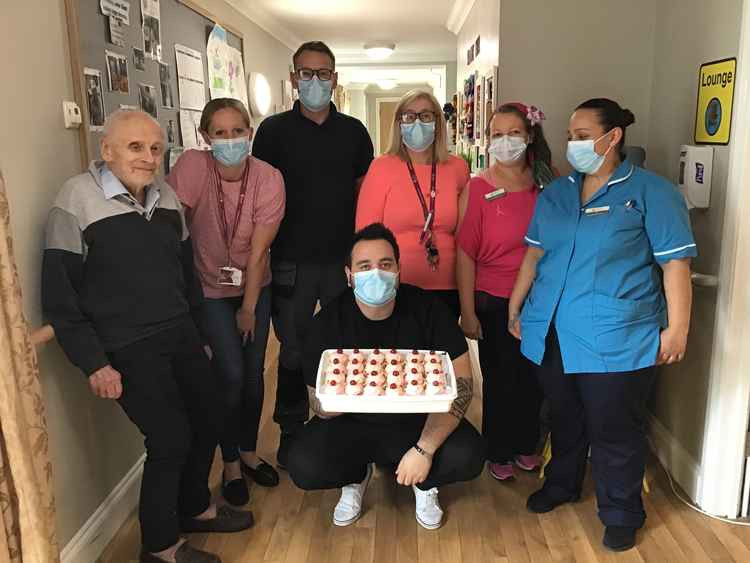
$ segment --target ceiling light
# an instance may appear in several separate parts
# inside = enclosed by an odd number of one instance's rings
[[[395,48],[395,44],[386,42],[374,42],[365,45],[364,48],[368,57],[374,60],[384,60],[391,56]]]
[[[391,90],[397,86],[397,81],[392,79],[380,79],[376,80],[376,84],[380,89],[385,90]]]

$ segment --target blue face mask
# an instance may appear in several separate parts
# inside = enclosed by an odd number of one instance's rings
[[[397,273],[384,271],[376,268],[369,270],[357,272],[353,274],[354,293],[357,299],[367,305],[372,306],[382,306],[394,299],[396,295]]]
[[[428,123],[424,123],[417,119],[412,123],[401,123],[400,126],[402,139],[405,145],[410,149],[416,152],[420,152],[425,150],[433,143],[435,135],[435,122]]]
[[[217,161],[226,166],[235,166],[241,164],[250,152],[250,142],[248,137],[241,137],[233,139],[211,139],[211,146],[213,154]]]
[[[309,110],[315,112],[320,111],[326,108],[330,102],[332,91],[332,80],[322,81],[315,75],[311,80],[304,81],[299,79],[298,83],[298,87],[300,102]]]
[[[567,158],[572,167],[579,172],[585,174],[593,174],[597,172],[604,162],[606,156],[611,148],[611,145],[603,155],[599,155],[595,150],[595,143],[605,137],[609,132],[594,140],[568,141]]]

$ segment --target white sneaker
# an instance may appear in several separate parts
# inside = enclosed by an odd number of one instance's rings
[[[426,491],[424,491],[413,485],[416,504],[416,520],[424,529],[433,530],[440,528],[442,523],[443,511],[438,500],[438,489],[435,487]]]
[[[361,483],[348,485],[342,488],[341,496],[334,510],[333,519],[333,523],[337,526],[347,526],[352,524],[358,520],[361,514],[362,508],[362,500],[372,475],[372,466],[368,463],[366,476]]]

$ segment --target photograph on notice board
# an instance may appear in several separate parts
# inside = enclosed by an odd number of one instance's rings
[[[141,109],[155,118],[157,118],[157,105],[156,90],[154,86],[147,84],[139,83],[139,104]]]
[[[121,20],[125,26],[130,25],[129,15],[130,13],[130,4],[129,0],[100,0],[100,5],[101,13],[106,16],[115,17]]]
[[[176,128],[175,120],[170,119],[166,129],[167,143],[172,146],[175,142]]]
[[[126,57],[118,53],[110,51],[105,51],[108,73],[109,90],[113,92],[117,92],[125,94],[129,94],[128,62]]]
[[[103,96],[102,74],[100,70],[89,68],[84,68],[84,75],[89,123],[88,124],[90,131],[102,131],[106,115]]]
[[[168,108],[174,108],[173,95],[171,85],[171,79],[169,66],[167,63],[159,62],[160,89],[162,106]]]
[[[145,70],[145,54],[143,49],[133,47],[133,63],[136,70],[143,71]]]
[[[122,47],[126,46],[125,36],[127,27],[122,19],[112,16],[108,17],[109,23],[110,43],[117,46]]]
[[[155,60],[161,60],[161,40],[160,17],[160,5],[159,0],[141,0],[142,16],[142,26],[145,56]]]

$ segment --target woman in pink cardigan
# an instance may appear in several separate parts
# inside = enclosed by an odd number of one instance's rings
[[[450,154],[447,148],[446,124],[439,104],[433,95],[423,90],[413,90],[404,95],[396,108],[390,146],[387,153],[373,161],[364,180],[358,200],[356,216],[356,230],[380,221],[395,233],[401,252],[400,282],[417,286],[434,294],[446,303],[458,319],[460,309],[455,276],[456,254],[455,236],[458,220],[458,198],[469,179],[469,170],[464,160]]]

